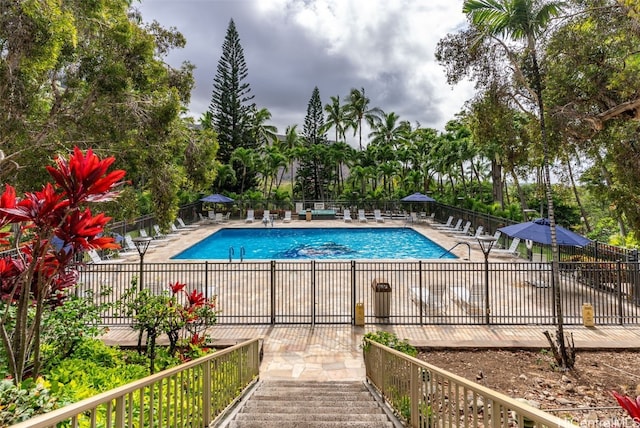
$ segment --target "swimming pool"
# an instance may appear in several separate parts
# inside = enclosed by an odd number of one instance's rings
[[[223,228],[175,256],[171,259],[212,260],[228,259],[231,251],[235,260],[242,258],[246,260],[313,259],[420,259],[457,258],[442,247],[410,228]]]

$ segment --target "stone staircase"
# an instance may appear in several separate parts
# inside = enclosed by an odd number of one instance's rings
[[[268,380],[260,382],[257,386],[237,408],[219,427],[230,428],[269,428],[273,427],[282,428],[304,427],[311,428],[340,427],[394,428],[403,426],[385,411],[363,382],[325,382],[279,381]]]

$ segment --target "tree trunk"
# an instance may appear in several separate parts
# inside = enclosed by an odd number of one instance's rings
[[[589,222],[588,215],[585,210],[580,198],[575,182],[574,177],[572,170],[571,163],[567,155],[565,160],[567,168],[575,199],[579,207],[581,213],[581,217],[587,232],[589,232],[592,230]]]
[[[600,168],[603,174],[604,179],[607,186],[611,188],[613,184],[613,179],[611,174],[608,170],[599,152],[595,151],[594,154]],[[619,210],[615,210],[610,214],[616,218],[621,236],[626,238],[627,234],[627,230]]]
[[[504,208],[504,199],[502,181],[502,167],[500,163],[496,160],[492,158],[491,165],[492,186],[493,190],[493,198],[494,202],[499,202],[502,208]]]
[[[516,173],[514,169],[510,167],[510,173],[514,182],[517,192],[522,211],[523,219],[527,219],[526,212],[525,214],[525,209],[528,209],[528,206],[526,202],[526,198]]]
[[[552,283],[555,307],[556,323],[556,343],[549,343],[554,349],[554,355],[558,355],[561,357],[556,359],[561,369],[567,370],[573,368],[573,362],[570,358],[565,341],[564,332],[563,321],[562,294],[560,288],[559,263],[559,250],[557,241],[556,226],[550,174],[550,154],[548,138],[545,122],[544,107],[542,95],[542,85],[535,48],[531,50],[535,91],[537,96],[542,144],[543,148],[543,166],[545,182],[545,190],[548,207],[548,216],[550,227],[552,258]]]

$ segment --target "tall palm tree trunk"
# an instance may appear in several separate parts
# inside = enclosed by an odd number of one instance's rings
[[[540,72],[535,49],[532,49],[531,53],[533,66],[534,88],[537,96],[542,144],[543,148],[543,164],[545,191],[548,208],[548,216],[550,227],[552,258],[552,285],[553,289],[556,323],[556,339],[554,344],[548,332],[545,332],[553,351],[555,359],[564,370],[571,369],[575,361],[573,346],[570,346],[570,353],[567,349],[564,333],[564,326],[562,300],[559,271],[559,250],[557,239],[554,205],[553,201],[550,168],[550,153],[544,113],[544,104],[542,96],[542,88]]]

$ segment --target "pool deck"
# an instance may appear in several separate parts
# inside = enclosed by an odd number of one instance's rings
[[[326,380],[363,380],[365,375],[361,346],[363,335],[370,331],[384,330],[389,331],[417,346],[427,346],[437,348],[547,348],[548,344],[543,334],[546,329],[554,333],[554,326],[475,326],[435,325],[417,326],[369,325],[358,327],[341,325],[331,326],[306,326],[270,325],[225,326],[212,326],[209,333],[215,343],[223,345],[235,344],[247,339],[260,338],[263,342],[264,358],[261,364],[261,375],[263,379]],[[593,328],[573,326],[565,328],[565,335],[572,334],[578,350],[613,349],[640,349],[640,327],[628,326],[597,326]],[[198,228],[184,231],[172,239],[150,249],[144,258],[146,262],[169,262],[171,257],[189,247],[220,228],[265,228],[262,222],[246,223],[241,219],[220,225],[202,224]],[[370,220],[366,223],[356,222],[346,223],[341,220],[314,220],[310,222],[293,219],[289,224],[277,220],[272,227],[349,227],[353,228],[372,227],[405,227],[405,221],[401,219],[386,219],[383,224]],[[426,223],[408,225],[448,250],[459,241],[435,229]],[[136,343],[137,336],[130,328],[113,328],[102,338],[108,343],[124,345]],[[471,246],[470,261],[484,261],[484,256],[478,246]],[[463,260],[468,257],[467,246],[459,246],[451,251]],[[127,261],[134,262],[139,260],[137,254],[127,255]],[[503,257],[490,257],[491,261],[510,260]]]

